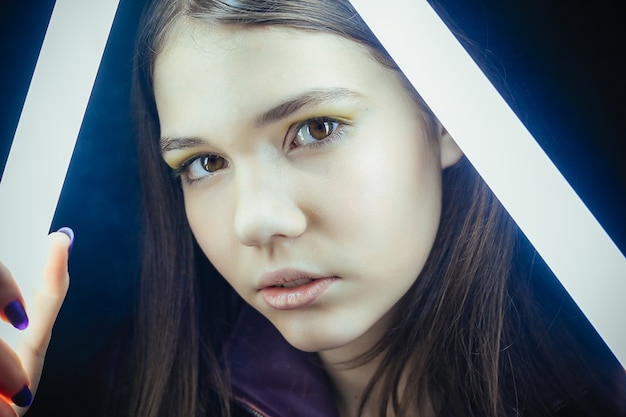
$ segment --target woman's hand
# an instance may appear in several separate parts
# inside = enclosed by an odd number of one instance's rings
[[[32,306],[29,306],[27,315],[22,295],[9,270],[0,262],[0,318],[22,331],[18,348],[14,352],[7,343],[0,339],[0,417],[23,415],[32,401],[32,397],[38,384],[53,326],[69,286],[68,259],[73,239],[73,232],[68,228],[63,228],[48,237],[50,246],[49,253],[43,272],[43,281],[42,290],[35,295]]]

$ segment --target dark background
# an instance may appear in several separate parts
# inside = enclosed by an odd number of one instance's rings
[[[626,248],[626,172],[624,161],[624,122],[626,89],[625,16],[618,1],[537,0],[513,1],[491,0],[438,0],[433,6],[459,35],[464,44],[623,252]],[[56,325],[40,389],[29,416],[59,416],[80,395],[82,374],[93,355],[129,316],[133,305],[134,289],[138,274],[138,234],[140,227],[139,189],[128,100],[133,40],[142,1],[122,0],[78,140],[52,229],[68,224],[76,231],[76,240],[70,263],[72,281],[70,291]],[[27,2],[16,0],[0,0],[0,167],[4,166],[54,2],[50,0]]]

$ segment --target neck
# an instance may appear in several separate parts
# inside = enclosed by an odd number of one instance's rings
[[[341,417],[354,417],[358,416],[358,411],[364,392],[376,371],[380,361],[377,359],[355,367],[349,363],[354,357],[345,357],[334,352],[320,352],[320,357],[328,374],[333,382],[337,395],[337,403]],[[371,417],[376,416],[371,401],[365,404],[364,412],[361,417]]]
[[[358,414],[365,390],[374,376],[382,360],[382,354],[370,361],[354,366],[354,359],[367,352],[378,342],[384,333],[380,328],[385,328],[383,323],[379,323],[364,335],[347,346],[331,350],[319,352],[319,356],[326,370],[334,385],[337,396],[337,406],[341,417],[397,417],[390,406],[384,416],[378,414],[379,399],[392,394],[388,392],[382,392],[380,386],[375,386],[364,406],[362,414]],[[410,416],[431,417],[435,415],[433,405],[429,400],[410,412]],[[404,378],[401,378],[399,390],[402,391],[407,382]]]
[[[375,401],[367,401],[363,413],[359,416],[358,412],[365,390],[372,379],[381,361],[381,356],[367,362],[354,365],[354,359],[367,352],[378,342],[383,335],[387,324],[385,319],[383,319],[362,336],[348,345],[334,349],[319,352],[319,356],[328,374],[333,382],[337,395],[337,404],[341,417],[375,417],[377,413],[376,406],[379,395],[376,386],[372,397]]]

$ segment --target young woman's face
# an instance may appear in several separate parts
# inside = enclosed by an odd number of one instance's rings
[[[460,152],[446,135],[434,140],[427,137],[421,111],[403,87],[397,75],[376,62],[364,47],[338,36],[275,27],[248,29],[206,27],[199,23],[184,22],[175,28],[157,59],[154,72],[155,94],[160,118],[162,157],[181,177],[188,220],[199,245],[216,268],[247,302],[267,317],[293,346],[311,352],[353,346],[385,326],[385,316],[417,278],[431,249],[439,222],[441,198],[440,170],[460,158]]]

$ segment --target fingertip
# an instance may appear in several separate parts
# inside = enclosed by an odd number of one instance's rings
[[[9,321],[15,328],[19,330],[23,330],[27,328],[29,323],[28,317],[25,310],[24,306],[20,300],[15,300],[8,304],[4,309],[5,315]]]
[[[73,230],[69,227],[62,227],[56,231],[59,233],[63,233],[70,239],[70,243],[68,249],[68,254],[70,254],[73,247],[75,235]]]
[[[72,229],[68,227],[64,227],[49,235],[49,251],[47,260],[44,265],[43,270],[43,284],[40,290],[45,294],[49,296],[64,297],[69,285],[68,266],[68,262],[74,239],[74,233]]]
[[[27,407],[32,404],[33,397],[32,393],[27,385],[23,385],[25,386],[16,394],[11,398],[14,404],[22,408]]]

